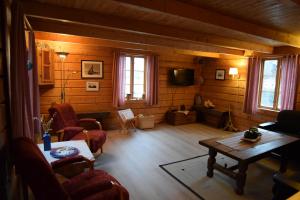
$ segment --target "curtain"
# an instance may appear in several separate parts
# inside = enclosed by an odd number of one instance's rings
[[[146,103],[149,105],[154,105],[158,104],[158,93],[159,75],[158,73],[159,69],[159,56],[155,55],[150,55],[152,56],[147,56],[146,61],[147,62],[146,67]]]
[[[247,81],[246,88],[245,98],[243,111],[248,114],[255,114],[257,110],[258,102],[259,79],[260,67],[262,61],[261,58],[257,57],[252,57],[254,58],[249,58],[248,65]]]
[[[280,109],[283,110],[293,110],[295,105],[296,92],[297,88],[297,70],[299,63],[299,56],[297,55],[287,55],[289,56],[284,56],[282,60],[281,79],[280,83],[281,85],[281,93],[280,91],[281,102]]]
[[[114,52],[113,61],[112,77],[113,97],[113,106],[116,107],[116,108],[125,104],[125,55],[119,52]]]
[[[38,74],[38,68],[36,60],[36,53],[35,36],[33,31],[29,31],[29,35],[28,58],[27,65],[28,70],[29,82],[31,105],[31,111],[33,116],[32,116],[34,120],[34,133],[39,133],[41,132],[40,119],[40,99],[39,95]]]
[[[12,8],[12,19],[11,42],[11,62],[10,83],[11,113],[12,129],[12,133],[14,138],[19,137],[26,137],[34,139],[33,123],[30,94],[29,83],[28,71],[26,63],[27,63],[26,50],[25,38],[24,23],[24,13],[22,7],[18,1],[13,1]]]

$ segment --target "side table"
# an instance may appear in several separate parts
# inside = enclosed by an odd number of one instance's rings
[[[79,155],[81,155],[88,159],[93,163],[94,163],[95,159],[89,148],[87,144],[84,140],[75,140],[71,141],[55,142],[51,143],[51,149],[66,146],[76,147],[79,151]],[[73,164],[70,164],[61,168],[59,171],[59,173],[64,175],[66,177],[71,177],[82,172],[83,172],[86,167],[87,166],[83,163],[77,163]],[[48,162],[50,164],[58,159],[51,156],[50,154],[50,150],[48,151],[44,151],[44,145],[42,144],[37,144],[40,149],[42,153]],[[55,171],[58,172],[58,170]]]

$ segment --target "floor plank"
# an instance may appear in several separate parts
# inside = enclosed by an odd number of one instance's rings
[[[104,154],[97,158],[95,165],[95,169],[102,169],[110,173],[118,179],[129,191],[131,200],[173,200],[177,199],[184,200],[196,200],[198,198],[158,167],[159,165],[196,156],[208,150],[204,147],[201,147],[198,143],[199,140],[229,134],[231,132],[226,132],[219,129],[215,129],[201,124],[193,124],[178,126],[171,126],[166,124],[162,124],[153,129],[144,131],[140,130],[126,134],[118,131],[109,131],[107,141],[104,146]]]

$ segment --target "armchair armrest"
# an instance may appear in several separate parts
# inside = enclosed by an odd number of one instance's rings
[[[76,156],[67,158],[60,159],[55,161],[51,163],[51,166],[54,171],[58,169],[67,165],[76,163],[81,162],[85,162],[88,168],[93,169],[93,162],[83,156],[79,155]]]
[[[264,122],[266,123],[259,124],[258,127],[264,129],[273,131],[271,130],[273,130],[277,127],[277,123],[275,122]]]
[[[88,125],[91,124],[93,124],[97,126],[97,129],[98,127],[101,131],[102,130],[102,126],[100,122],[95,119],[91,118],[83,118],[79,119],[79,121],[80,125],[86,128],[87,129],[88,129]]]

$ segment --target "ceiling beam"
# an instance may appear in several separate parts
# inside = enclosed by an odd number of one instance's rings
[[[35,38],[38,40],[46,40],[51,41],[68,43],[75,44],[79,44],[93,46],[98,46],[123,49],[131,50],[146,51],[158,53],[173,54],[180,54],[196,56],[204,57],[219,58],[220,58],[220,54],[216,53],[204,52],[187,50],[175,49],[177,48],[162,47],[148,46],[128,43],[116,41],[111,41],[97,38],[93,38],[78,36],[62,34],[35,31]]]
[[[256,24],[248,22],[235,18],[220,14],[201,7],[195,6],[175,0],[146,0],[142,1],[138,0],[113,0],[116,2],[123,3],[123,5],[134,7],[137,9],[145,11],[154,11],[162,13],[169,14],[186,18],[228,29],[233,30],[267,39],[271,39],[275,41],[284,43],[288,45],[296,47],[300,47],[300,38],[292,34],[287,33],[265,27],[260,26]]]
[[[280,55],[295,54],[300,54],[300,48],[298,48],[287,46],[283,46],[279,47],[275,47],[274,50],[274,54]]]
[[[24,1],[24,6],[25,12],[27,16],[38,17],[45,19],[51,19],[67,21],[69,22],[83,24],[89,26],[98,26],[104,28],[108,28],[142,34],[149,35],[153,35],[173,38],[178,39],[182,39],[187,41],[200,43],[223,47],[246,50],[250,50],[263,53],[272,53],[273,49],[271,46],[242,41],[230,38],[222,37],[215,35],[202,33],[163,25],[156,24],[138,20],[129,19],[125,19],[120,17],[103,15],[95,12],[82,10],[78,9],[61,7],[52,5],[29,1]]]
[[[160,46],[168,47],[177,49],[193,51],[212,52],[212,53],[229,54],[233,55],[244,56],[245,51],[241,50],[218,47],[188,42],[183,40],[169,38],[165,37],[166,38],[153,35],[149,35],[146,37],[142,34],[134,33],[130,33],[123,31],[117,31],[99,27],[86,26],[81,24],[64,22],[53,20],[44,20],[39,18],[29,17],[28,18],[34,30],[47,32],[67,34],[89,37],[101,38],[106,40],[119,41],[127,43],[143,45]]]

